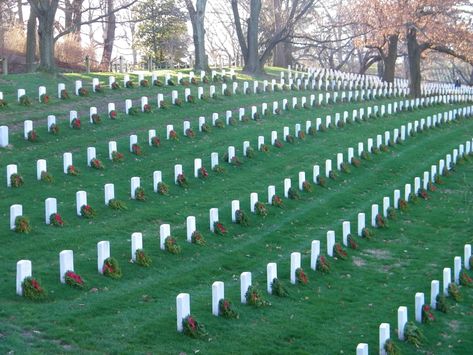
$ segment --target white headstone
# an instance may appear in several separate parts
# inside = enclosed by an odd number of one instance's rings
[[[455,256],[454,259],[454,281],[458,286],[460,283],[460,274],[462,267],[461,257],[459,256]]]
[[[60,282],[64,284],[65,282],[65,275],[67,271],[74,271],[73,251],[71,250],[64,250],[59,253],[60,270]]]
[[[114,199],[115,198],[114,189],[114,184],[110,183],[104,185],[104,193],[105,199],[104,197],[105,205],[108,206],[110,200]]]
[[[21,204],[15,204],[10,206],[10,228],[11,230],[15,230],[16,225],[15,224],[16,218],[22,216],[23,214],[23,208]]]
[[[389,323],[382,323],[379,327],[379,354],[382,355],[387,355],[386,351],[385,350],[385,345],[386,341],[390,339],[390,327]]]
[[[346,246],[348,246],[348,235],[352,234],[351,233],[351,229],[350,222],[348,221],[343,221],[342,226],[343,244]]]
[[[408,318],[407,307],[401,305],[398,309],[398,336],[399,340],[403,341],[405,340],[404,333],[405,326]]]
[[[448,287],[451,282],[451,269],[449,268],[444,268],[443,271],[443,294],[446,296],[448,296]]]
[[[470,270],[470,266],[471,250],[471,244],[465,244],[464,249],[464,265],[465,269]]]
[[[295,252],[291,253],[291,259],[290,280],[292,284],[296,284],[297,280],[296,275],[296,270],[301,267],[301,254],[298,252]]]
[[[158,184],[162,182],[162,172],[160,171],[154,171],[153,174],[153,182],[154,192],[158,192]]]
[[[45,199],[45,222],[48,226],[50,223],[50,216],[53,214],[57,213],[57,202],[56,198],[49,198]]]
[[[288,198],[289,196],[289,190],[291,187],[291,179],[289,178],[285,178],[284,181],[284,197]]]
[[[335,243],[335,232],[333,231],[327,231],[327,255],[333,257],[333,250]]]
[[[218,208],[211,208],[209,211],[209,218],[210,228],[211,232],[214,232],[214,223],[219,221],[219,219]]]
[[[220,300],[224,299],[224,283],[220,281],[217,281],[212,284],[212,314],[215,316],[219,316],[219,304]]]
[[[176,298],[176,303],[177,325],[177,331],[182,333],[183,329],[183,321],[186,317],[190,315],[190,295],[187,293],[180,293]]]
[[[136,190],[139,186],[140,188],[140,177],[132,177],[130,181],[130,195],[132,199],[136,199]]]
[[[422,323],[422,308],[425,302],[424,293],[421,293],[419,292],[415,294],[415,318],[416,322]]]
[[[365,213],[358,213],[357,220],[358,218],[357,229],[358,227],[357,233],[358,231],[358,236],[360,236],[360,238],[363,234],[363,230],[365,227]]]
[[[131,238],[131,260],[136,261],[136,251],[139,249],[143,249],[142,233],[138,232],[134,232],[136,233],[132,233]]]
[[[76,194],[76,212],[78,216],[81,216],[81,207],[85,205],[87,205],[87,193],[84,191],[77,191]]]
[[[240,276],[240,289],[241,303],[245,304],[247,303],[246,298],[246,294],[248,290],[248,289],[252,284],[252,276],[251,272],[242,272]]]
[[[67,152],[63,154],[63,170],[64,174],[67,174],[68,172],[68,167],[72,165],[73,165],[72,160],[72,153],[68,152]]]
[[[33,276],[32,275],[32,265],[30,260],[21,260],[17,262],[16,283],[16,291],[17,295],[22,296],[23,294],[22,284],[25,278]]]
[[[7,126],[0,126],[0,147],[7,147],[9,144],[9,130]]]
[[[165,250],[165,241],[171,234],[170,229],[170,225],[168,224],[164,224],[160,225],[160,248],[161,250]]]
[[[104,261],[108,258],[110,257],[110,245],[109,241],[101,241],[97,243],[97,262],[98,272],[103,275],[103,269]]]

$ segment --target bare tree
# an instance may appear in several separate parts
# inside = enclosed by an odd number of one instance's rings
[[[186,6],[189,13],[193,31],[193,38],[195,54],[195,62],[194,66],[195,70],[208,70],[208,61],[205,49],[205,32],[204,25],[205,11],[207,0],[196,0],[196,6],[193,5],[192,0],[185,0]]]

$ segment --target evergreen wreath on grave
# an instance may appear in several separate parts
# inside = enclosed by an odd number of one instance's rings
[[[172,79],[168,79],[167,81],[167,85],[170,86],[175,86],[175,84]]]
[[[109,115],[110,119],[115,120],[117,117],[117,112],[115,110],[111,110],[109,113]]]
[[[280,108],[276,108],[274,111],[274,112],[276,115],[280,115],[281,113],[281,109]]]
[[[31,105],[31,101],[29,97],[26,95],[22,95],[19,100],[19,104],[23,106],[27,106]]]
[[[177,182],[179,186],[184,188],[188,188],[189,186],[188,182],[184,174],[178,174],[177,178]]]
[[[306,136],[304,130],[303,132],[302,130],[298,132],[298,138],[302,140],[304,140]]]
[[[326,187],[327,183],[326,178],[320,175],[317,178],[317,182],[319,186],[324,187]]]
[[[217,173],[220,174],[226,173],[225,172],[225,168],[218,164],[214,166],[212,170]]]
[[[111,85],[112,90],[116,90],[120,89],[120,87],[119,83],[115,81],[115,83],[114,81]]]
[[[65,282],[66,284],[75,288],[82,289],[85,287],[85,283],[83,279],[78,274],[73,271],[67,271],[65,274]]]
[[[269,152],[269,146],[265,144],[262,144],[260,147],[260,151],[265,153]]]
[[[469,276],[465,270],[462,270],[460,273],[460,278],[459,276],[460,281],[460,285],[471,288],[473,287],[473,279]]]
[[[179,83],[184,86],[186,87],[189,86],[189,81],[186,80],[182,78],[183,79],[180,79]]]
[[[456,302],[460,302],[462,299],[462,295],[461,295],[459,287],[454,283],[450,283],[448,286],[448,295]]]
[[[126,88],[132,88],[134,87],[134,83],[130,80],[128,80],[125,84]]]
[[[185,133],[187,137],[192,138],[190,139],[195,138],[195,132],[190,128],[188,128]]]
[[[436,297],[436,309],[441,312],[443,313],[447,313],[448,311],[447,299],[444,295],[440,294]]]
[[[391,220],[395,220],[397,217],[397,213],[395,208],[391,207],[390,206],[387,210],[387,218]]]
[[[328,274],[330,271],[330,265],[326,257],[321,255],[319,255],[317,259],[316,266],[316,270],[317,270],[325,274]]]
[[[317,130],[314,126],[310,126],[312,127],[309,127],[308,134],[312,136],[315,136],[317,132]]]
[[[332,169],[329,173],[329,178],[333,180],[337,180],[337,176],[338,177],[335,171],[333,170]]]
[[[422,319],[422,323],[426,323],[427,324],[432,322],[436,319],[435,318],[431,310],[431,309],[430,305],[426,304],[425,303],[422,307],[422,313],[421,317]]]
[[[140,86],[143,87],[149,87],[149,83],[148,80],[144,79],[143,78],[140,82]]]
[[[178,141],[179,139],[177,132],[173,130],[172,129],[169,133],[169,137],[171,140]]]
[[[54,123],[49,126],[49,132],[54,135],[56,135],[59,133],[59,129],[60,130],[58,125]]]
[[[237,120],[232,117],[230,117],[228,121],[228,124],[232,126],[236,126],[238,122]]]
[[[412,344],[417,348],[419,348],[426,339],[419,327],[416,326],[414,322],[407,322],[404,328],[404,335],[407,342]]]
[[[194,77],[191,79],[191,83],[194,85],[198,85],[199,84],[198,80]]]
[[[367,227],[366,227],[362,229],[362,237],[367,239],[369,240],[374,236],[374,232],[370,229]]]
[[[64,222],[61,215],[58,213],[55,213],[51,214],[49,219],[50,225],[57,227],[62,227],[64,226]]]
[[[358,159],[354,157],[352,157],[351,162],[352,165],[358,168],[361,164],[361,161]]]
[[[250,117],[247,115],[243,115],[240,120],[243,122],[248,122],[250,121]]]
[[[249,221],[248,217],[244,211],[240,209],[239,209],[235,211],[235,215],[236,223],[241,225],[243,226],[247,226],[249,225]]]
[[[183,332],[184,334],[193,338],[199,338],[204,337],[208,334],[207,333],[205,329],[205,326],[196,320],[193,315],[188,315],[187,317],[183,319],[182,324],[183,328]]]
[[[254,158],[256,154],[253,148],[248,146],[246,149],[246,157],[250,159]]]
[[[9,104],[5,101],[7,100],[1,99],[0,100],[0,108],[5,107],[9,106],[7,105]]]
[[[36,142],[38,139],[38,135],[35,130],[30,130],[27,135],[27,140],[31,142]]]
[[[204,179],[208,178],[209,175],[206,169],[204,168],[206,167],[200,167],[202,168],[198,169],[198,177],[202,179]]]
[[[273,195],[271,204],[276,207],[283,208],[283,200],[277,195]]]
[[[62,89],[60,93],[60,97],[62,100],[66,100],[70,98],[69,94],[68,93],[65,89]]]
[[[324,132],[328,131],[327,130],[327,126],[325,124],[321,123],[319,126],[319,131]]]
[[[348,163],[344,162],[341,165],[341,171],[344,173],[350,174],[351,171]]]
[[[156,148],[160,146],[161,144],[160,138],[157,136],[155,136],[151,138],[151,145]]]
[[[15,188],[19,188],[19,187],[23,186],[24,182],[22,176],[16,173],[15,173],[10,176],[10,182],[11,186]]]
[[[375,222],[377,227],[380,228],[387,228],[387,223],[385,219],[382,215],[383,214],[378,213],[375,218]]]
[[[305,285],[308,283],[308,277],[307,275],[302,268],[297,268],[295,271],[297,283],[299,283]]]
[[[122,162],[124,159],[124,155],[121,153],[117,151],[113,151],[112,154],[112,162]]]
[[[231,93],[230,89],[226,88],[225,90],[224,88],[224,96],[229,97],[233,96],[232,95],[232,91]]]
[[[143,154],[142,151],[141,147],[136,143],[132,145],[132,150],[133,154],[138,155],[136,156],[141,156]]]
[[[119,200],[114,198],[109,200],[108,205],[109,207],[115,210],[126,210],[128,209],[123,201]]]
[[[81,122],[79,118],[74,118],[71,123],[71,127],[74,129],[79,130],[81,127]]]
[[[234,166],[241,166],[242,164],[242,163],[237,156],[233,156],[231,160],[230,159],[230,164]]]
[[[253,118],[256,122],[257,121],[261,119],[261,115],[257,112],[255,112],[253,116]]]
[[[399,202],[399,210],[400,208],[401,212],[404,212],[408,210],[408,204],[406,200],[402,199],[400,199]]]
[[[271,305],[269,301],[265,300],[261,292],[257,287],[257,286],[253,285],[249,286],[245,296],[247,303],[248,304],[255,307],[255,308],[259,308]]]
[[[135,263],[140,266],[145,267],[150,267],[152,262],[152,260],[143,249],[137,249],[135,252]]]
[[[47,293],[46,291],[35,278],[31,277],[28,277],[23,280],[22,284],[22,288],[23,296],[28,299],[34,301],[42,301],[46,299],[47,297]]]
[[[222,316],[223,318],[232,319],[239,319],[239,314],[233,308],[232,304],[229,300],[224,298],[219,301],[219,316]]]
[[[103,87],[99,84],[98,84],[94,86],[94,89],[96,93],[103,93],[104,91]]]
[[[131,106],[128,110],[128,115],[133,116],[134,116],[138,115],[139,111],[139,109],[135,106]]]
[[[288,191],[288,195],[289,199],[295,200],[299,200],[300,198],[299,192],[295,188],[291,187]]]
[[[187,101],[188,103],[192,103],[192,104],[196,102],[194,101],[196,101],[194,96],[192,95],[188,95],[187,97]]]
[[[78,92],[79,96],[84,97],[90,96],[89,95],[89,94],[88,90],[82,87],[80,88],[79,88]]]
[[[82,205],[80,210],[81,216],[88,219],[92,219],[95,218],[96,214],[96,211],[89,205]]]
[[[335,243],[335,244],[333,248],[333,252],[335,256],[336,257],[342,260],[346,260],[348,258],[348,254],[347,253],[342,247],[339,243]]]
[[[30,224],[29,219],[25,216],[17,216],[15,220],[15,232],[20,233],[28,234],[29,233],[32,231],[32,228]]]
[[[102,170],[104,169],[104,165],[103,164],[99,159],[93,158],[92,160],[91,158],[90,165],[91,167],[97,170]]]
[[[288,143],[293,144],[294,142],[295,141],[293,136],[289,134],[287,135],[286,135],[285,139]]]
[[[50,97],[46,94],[42,94],[40,97],[40,102],[44,104],[48,104],[49,103]]]
[[[104,276],[109,277],[113,279],[118,279],[122,277],[122,272],[118,262],[115,258],[111,257],[105,259],[104,262],[102,269],[102,272]]]
[[[361,158],[364,160],[368,160],[367,161],[371,160],[371,156],[365,151],[363,150],[361,154]]]
[[[354,249],[358,249],[358,244],[355,239],[351,234],[348,234],[347,237],[347,243],[350,248],[356,250]]]
[[[264,217],[268,215],[268,212],[265,204],[259,201],[255,203],[254,207],[257,215],[262,216]]]
[[[181,99],[180,98],[176,98],[174,102],[174,105],[180,107],[181,107],[183,103]]]
[[[80,171],[73,165],[69,165],[67,169],[67,174],[71,176],[75,176],[79,175]]]
[[[427,191],[425,189],[421,188],[420,190],[419,188],[418,196],[423,199],[426,200],[429,198]]]
[[[310,182],[306,180],[305,180],[302,185],[303,191],[308,192],[312,192],[313,190],[313,188]]]
[[[288,290],[287,290],[283,284],[278,278],[274,278],[272,281],[271,286],[272,294],[277,296],[280,297],[287,297],[289,294]]]
[[[157,188],[159,194],[164,195],[168,195],[169,193],[169,189],[168,185],[163,182],[159,182]]]
[[[400,351],[397,345],[390,339],[387,339],[385,343],[384,348],[387,354],[388,355],[400,355]]]
[[[191,238],[191,242],[194,244],[201,245],[199,246],[204,246],[206,243],[205,239],[199,231],[196,230],[192,233]]]
[[[283,143],[278,139],[275,139],[274,144],[275,147],[277,148],[281,148],[283,147]]]
[[[427,190],[432,192],[436,191],[437,187],[431,182],[428,182]]]
[[[417,194],[416,194],[413,192],[412,191],[409,195],[409,201],[413,203],[413,204],[417,204],[418,203],[418,199]]]
[[[155,86],[162,87],[163,85],[163,84],[160,80],[156,79],[153,81],[153,85]]]
[[[219,118],[215,120],[214,125],[217,128],[224,128],[225,124],[223,120],[224,119]]]
[[[53,175],[46,171],[42,171],[40,177],[41,181],[43,181],[47,183],[52,183],[54,180]]]
[[[209,133],[211,130],[210,126],[206,123],[203,123],[201,126],[201,131],[205,133]]]
[[[144,201],[146,200],[146,196],[144,188],[140,186],[138,186],[135,190],[135,199],[138,201]]]
[[[165,240],[165,250],[172,254],[179,254],[181,251],[181,247],[177,244],[177,240],[173,237],[172,236],[168,236]]]
[[[437,174],[434,179],[435,180],[435,184],[440,184],[438,185],[444,184],[444,183],[439,174]]]
[[[95,113],[91,116],[92,120],[92,123],[97,125],[101,123],[102,121],[99,115]]]
[[[384,145],[386,144],[381,144],[380,146],[380,150],[383,152],[389,152],[388,146]]]
[[[214,222],[214,233],[218,235],[223,235],[227,234],[227,230],[223,225],[222,223],[218,222]]]

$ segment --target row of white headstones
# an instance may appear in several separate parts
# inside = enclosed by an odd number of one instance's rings
[[[437,97],[422,99],[418,101],[409,102],[400,101],[398,106],[402,109],[404,102],[405,105],[412,104],[415,109],[423,104],[428,106],[436,102],[458,102],[462,103],[469,99],[468,97],[450,97]],[[429,116],[425,119],[417,120],[413,124],[408,122],[407,129],[409,133],[413,128],[415,133],[419,126],[422,131],[426,124],[427,128],[435,125],[442,120],[442,114]],[[452,110],[443,113],[443,118],[444,122],[452,120],[458,113],[466,117],[471,115],[473,108],[471,106]],[[37,162],[37,179],[41,180],[41,173],[47,171],[46,160],[40,158]],[[73,165],[72,160],[72,153],[66,152],[63,156],[64,173],[67,174],[69,165]],[[343,118],[341,114],[336,112],[334,126],[337,127],[340,120],[347,124],[348,116],[348,111],[343,111]],[[7,186],[10,186],[10,175],[18,173],[16,164],[11,164],[7,166]],[[96,158],[96,147],[89,147],[87,150],[87,165],[91,166],[91,160]],[[109,141],[109,159],[113,160],[113,153],[118,151],[117,145],[117,141]],[[359,117],[365,119],[365,109],[361,108],[358,110],[353,110],[352,117],[353,122]],[[400,139],[405,140],[406,132],[406,126],[402,125],[400,130],[394,130],[394,135],[395,139],[400,135]],[[129,141],[129,150],[133,153],[133,145],[138,143],[138,135],[131,135]],[[387,104],[387,115],[392,114],[392,111],[397,112],[398,102]],[[369,117],[373,114],[378,114],[379,110],[378,106],[366,108],[366,116]],[[148,130],[148,143],[151,147],[153,138],[158,135],[155,129]],[[198,177],[198,171],[202,166],[201,159],[196,159],[194,174]],[[183,121],[183,133],[184,136],[191,127],[190,121]],[[218,153],[212,153],[211,160],[212,164],[211,168],[218,164]],[[167,125],[166,130],[166,139],[170,139],[171,132],[175,130],[173,125]],[[332,126],[332,116],[327,114],[324,125],[328,128]],[[271,145],[273,145],[278,138],[277,131],[271,131]],[[228,152],[229,162],[235,155],[235,147],[229,147]],[[206,118],[202,116],[199,119],[199,132],[206,122]],[[298,137],[301,130],[301,124],[295,124],[295,137]],[[284,127],[283,132],[283,139],[286,140],[289,135],[289,127]],[[219,118],[218,113],[212,113],[212,123],[214,126]],[[322,119],[317,117],[315,128],[319,131],[322,124]],[[246,157],[246,152],[250,144],[248,140],[243,143],[243,153]],[[306,135],[312,126],[312,121],[306,121],[305,129]],[[258,150],[264,143],[264,136],[258,136]],[[226,111],[226,121],[228,125],[232,116],[232,111]],[[382,143],[382,136],[378,134],[377,138],[376,147],[379,148]],[[245,115],[245,108],[239,108],[239,120]],[[385,105],[381,105],[380,116],[384,117],[386,113]],[[390,132],[385,132],[385,141],[389,143],[390,137]],[[371,151],[373,144],[373,140],[368,140],[368,151]],[[359,145],[358,150],[359,155],[363,151],[363,147]],[[297,104],[297,98],[293,98],[293,105]],[[252,106],[252,115],[256,110],[256,106]],[[350,162],[353,155],[349,153],[349,157],[348,161]],[[71,118],[75,117],[76,113],[74,110]],[[25,132],[29,129],[33,127],[25,127]],[[278,102],[274,102],[273,106],[277,106]],[[264,102],[261,109],[265,109]]]
[[[362,101],[366,98],[369,99],[401,95],[405,97],[405,93],[397,90],[383,90],[379,89],[379,91],[368,89],[365,94],[364,90],[358,91],[342,92],[340,96],[338,92],[319,94],[317,103],[314,94],[310,95],[309,101],[311,106],[326,104],[332,101],[335,103],[346,100],[351,101]],[[0,147],[8,147],[9,141],[8,126],[0,126]],[[24,138],[28,140],[28,135],[33,129],[33,120],[24,120]],[[403,105],[406,107],[424,104],[424,98],[413,100],[399,103],[401,110]],[[57,120],[55,115],[48,115],[47,120],[48,133],[53,125],[57,124]],[[93,115],[98,114],[97,107],[89,107],[89,122],[94,124]],[[149,97],[143,96],[140,101],[141,111],[145,112],[145,106],[149,104]],[[176,89],[171,92],[171,102],[174,106],[179,98],[179,93]],[[133,106],[133,101],[130,99],[125,99],[125,113],[129,114],[130,110]],[[77,111],[73,110],[69,112],[69,123],[72,128],[72,120],[79,118]],[[164,99],[164,94],[158,93],[156,97],[156,104],[159,109]],[[185,103],[189,101],[191,94],[191,88],[185,88],[184,93],[184,97]],[[198,87],[198,92],[197,96],[200,100],[204,98],[204,87]],[[116,110],[115,103],[108,103],[108,117],[111,112]],[[209,94],[211,98],[216,91],[215,85],[209,86]],[[272,109],[274,115],[279,107],[278,101],[274,101]],[[25,93],[25,89],[18,89],[18,101]],[[252,105],[251,112],[252,119],[257,112],[257,107]],[[253,92],[257,93],[258,81],[253,81]],[[288,99],[283,99],[281,108],[285,109],[288,104]],[[293,97],[292,102],[293,109],[298,103],[298,97]],[[228,84],[224,83],[221,87],[221,92],[223,96]],[[300,103],[303,107],[307,102],[307,97],[302,97]],[[267,103],[262,103],[262,113],[266,112],[268,105]],[[233,85],[233,93],[237,93],[238,85],[236,81]],[[59,95],[65,84],[58,84],[58,95]],[[249,84],[245,80],[244,85],[244,92],[246,93]],[[244,113],[244,108],[240,108],[239,115],[240,120]],[[440,100],[450,100],[451,96],[445,96]],[[40,97],[46,88],[40,87]],[[385,109],[383,104],[380,111],[383,115]],[[388,115],[391,110],[391,106],[387,105]],[[396,105],[393,110],[397,110]]]
[[[190,313],[190,294],[181,292],[176,298],[177,328],[179,332],[183,332],[183,321]],[[215,316],[219,316],[219,301],[224,298],[224,282],[217,281],[212,284],[212,312]],[[241,303],[245,304],[247,290],[252,284],[252,272],[243,272],[240,276],[240,287]],[[296,270],[301,267],[301,254],[293,251],[291,258],[290,280],[292,284],[297,283]],[[385,354],[384,345],[390,337],[389,324],[384,322],[380,327],[379,344],[380,354]],[[404,340],[404,328],[407,321],[407,307],[400,307],[398,313],[398,329],[399,339]],[[272,282],[277,276],[277,263],[267,263],[267,293],[272,294]],[[311,244],[311,269],[316,271],[317,261],[320,255],[320,240],[314,240]],[[423,293],[416,293],[415,302],[415,317],[417,322],[422,322],[422,307],[425,302]],[[333,249],[335,245],[335,231],[331,230],[327,232],[327,255],[333,258]],[[451,282],[451,268],[443,268],[443,294],[448,296],[448,287]],[[432,308],[436,309],[436,298],[439,293],[439,280],[432,280],[431,301]],[[461,257],[457,256],[454,260],[454,282],[459,285],[459,276],[462,268]],[[458,150],[454,149],[452,156],[457,156],[459,150],[467,154],[471,154],[472,139],[459,146]],[[351,233],[350,222],[345,220],[342,224],[343,230],[343,245],[348,246],[348,237]],[[429,180],[429,171],[424,172],[424,189],[427,189],[428,181],[434,182],[438,166],[432,165],[432,173]],[[471,245],[467,244],[464,248],[464,268],[470,269],[469,261],[471,256]],[[362,232],[365,227],[365,213],[358,213],[358,236],[362,237]],[[373,204],[371,210],[371,227],[376,228],[376,217],[378,213],[378,204]],[[368,344],[362,343],[357,346],[357,355],[368,355]],[[388,197],[383,197],[383,215],[387,218],[387,211],[390,206]],[[399,209],[400,190],[394,190],[394,207]],[[405,199],[408,203],[411,190],[411,184],[405,184]],[[414,191],[418,192],[420,188],[420,177],[415,177],[414,182]],[[444,159],[439,161],[439,172],[443,175]],[[450,161],[451,155],[447,154],[444,161]],[[464,152],[464,146],[471,147],[468,151]]]
[[[397,313],[397,318],[398,340],[405,341],[405,328],[408,321],[408,310],[406,306],[399,306]],[[382,355],[386,355],[385,346],[386,342],[391,339],[389,323],[382,323],[379,327],[379,353]],[[415,308],[414,306],[415,321],[422,324],[422,309],[425,303],[425,296],[423,292],[417,292],[415,295]],[[430,305],[431,309],[437,309],[437,297],[439,293],[440,284],[439,280],[431,280],[430,301]],[[449,295],[448,288],[452,281],[451,277],[452,273],[451,268],[448,267],[443,269],[443,274],[442,293],[445,297]],[[454,268],[453,272],[454,278],[454,283],[458,285],[460,284],[460,274],[462,270],[462,261],[461,256],[454,256]],[[463,267],[468,270],[470,269],[471,248],[471,244],[464,244],[464,254]],[[364,343],[357,344],[356,355],[368,355],[368,344]]]
[[[430,116],[424,119],[414,121],[393,130],[393,143],[397,143],[398,138],[404,141],[413,132],[421,131],[455,119],[458,112],[462,113],[464,117],[471,117],[473,109],[473,105],[457,110],[455,109],[441,114]],[[456,163],[458,157],[471,152],[472,142],[467,142],[465,146],[461,145],[453,151],[453,155],[447,155],[446,161],[440,160],[438,170],[442,173],[445,167],[450,168],[452,162]],[[45,218],[46,224],[49,224],[49,219],[52,214],[57,213],[57,202],[55,198],[48,198],[45,202],[46,213]],[[21,204],[15,204],[10,207],[10,228],[15,230],[15,222],[16,218],[23,215],[23,209]],[[77,215],[81,216],[81,207],[87,204],[87,193],[79,190],[76,194],[76,205]],[[376,146],[372,138],[367,139],[367,152],[372,152],[374,147],[379,149],[383,143],[383,135],[378,134],[376,138]],[[104,186],[105,194],[105,206],[110,200],[115,198],[114,184],[109,183]],[[136,190],[141,186],[141,177],[131,177],[130,196],[135,199]],[[47,165],[46,160],[40,158],[37,162],[37,179],[40,180],[43,172],[47,172]],[[63,163],[64,173],[67,174],[69,168],[72,164],[72,153],[68,152],[63,154]],[[158,192],[158,186],[162,181],[162,171],[153,171],[153,184],[154,192]],[[7,168],[7,186],[11,186],[11,175],[18,173],[17,164],[9,164]],[[174,169],[174,183],[178,184],[178,177],[184,174],[182,164],[175,164]],[[87,165],[91,165],[92,160],[96,158],[96,147],[88,147],[87,152]],[[196,158],[194,162],[194,177],[199,178],[199,171],[202,167],[202,159]],[[231,163],[236,154],[235,146],[228,146],[227,162]],[[337,153],[336,168],[341,172],[344,161],[343,153]],[[318,183],[320,172],[320,165],[313,165],[313,182]],[[325,174],[328,179],[332,170],[332,159],[327,159],[325,163]],[[219,163],[219,157],[217,152],[212,152],[211,157],[211,170]],[[284,182],[284,196],[288,197],[291,186],[291,179],[287,178]],[[391,131],[384,131],[384,145],[389,146],[391,142]],[[303,184],[306,180],[305,172],[299,172],[299,189],[303,190]],[[268,202],[270,204],[275,193],[275,188],[272,184],[268,189]],[[350,147],[347,154],[347,162],[351,163],[354,156],[354,148]],[[254,205],[258,200],[258,195],[254,192],[250,205],[251,211],[254,212]],[[364,149],[364,142],[358,142],[358,156],[362,156]],[[271,131],[271,144],[275,144],[277,137],[277,131]],[[427,190],[428,178],[428,171],[424,174],[423,188]],[[264,136],[258,136],[258,151],[264,143]],[[251,144],[246,140],[243,144],[244,156]],[[138,139],[135,135],[130,141],[130,151]],[[410,185],[406,185],[405,196],[406,202],[410,193]],[[284,127],[283,134],[286,140],[289,134],[289,127]],[[110,157],[116,151],[116,142],[109,142],[114,143],[109,149],[115,149],[110,151]],[[420,180],[415,182],[414,191],[417,192],[420,187]],[[300,129],[300,124],[295,125],[296,138]],[[210,228],[213,232],[213,223],[211,218]],[[436,170],[432,170],[431,175],[436,174]],[[387,212],[387,206],[383,209]],[[308,133],[309,125],[306,130]],[[240,208],[232,209],[234,211]]]

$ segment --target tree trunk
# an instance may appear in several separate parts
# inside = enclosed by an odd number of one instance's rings
[[[29,18],[27,24],[27,29],[26,52],[26,72],[30,73],[35,71],[35,65],[34,65],[36,57],[36,49],[37,45],[36,34],[36,22],[37,18],[35,12],[31,8]]]
[[[23,12],[22,7],[22,0],[17,0],[18,14],[18,22],[22,27],[24,24]]]
[[[395,70],[396,63],[397,57],[397,51],[399,35],[392,35],[388,37],[388,51],[387,55],[383,57],[384,72],[382,77],[383,81],[390,82],[394,82]]]
[[[292,53],[292,44],[288,42],[280,42],[275,46],[273,56],[273,65],[279,67],[286,68],[289,66],[287,65],[292,65],[293,60]]]
[[[107,20],[106,29],[104,35],[104,45],[101,62],[101,67],[105,70],[110,67],[111,58],[114,44],[116,24],[116,17],[113,11],[113,7],[114,1],[112,0],[107,0],[107,9],[109,14]]]
[[[406,37],[408,52],[409,74],[410,92],[411,96],[417,98],[421,96],[421,72],[420,68],[421,54],[422,52],[419,44],[417,40],[417,30],[412,27],[408,28]]]
[[[383,78],[384,78],[385,74],[385,70],[384,61],[379,61],[377,64],[377,71],[378,77]]]
[[[55,70],[54,51],[54,32],[53,23],[54,18],[48,16],[44,19],[39,18],[38,33],[39,38],[39,42],[40,64],[38,69],[51,72]]]
[[[260,74],[262,71],[262,63],[260,63],[258,49],[259,49],[258,40],[258,35],[259,19],[261,8],[261,0],[251,0],[250,5],[250,17],[248,20],[247,41],[248,49],[248,56],[243,69],[243,72],[250,74]]]
[[[186,0],[186,6],[189,12],[190,17],[193,31],[193,39],[195,51],[195,58],[194,69],[197,71],[204,70],[208,70],[208,63],[207,56],[205,50],[205,32],[204,25],[205,9],[207,0],[197,0],[195,9],[191,0]]]

